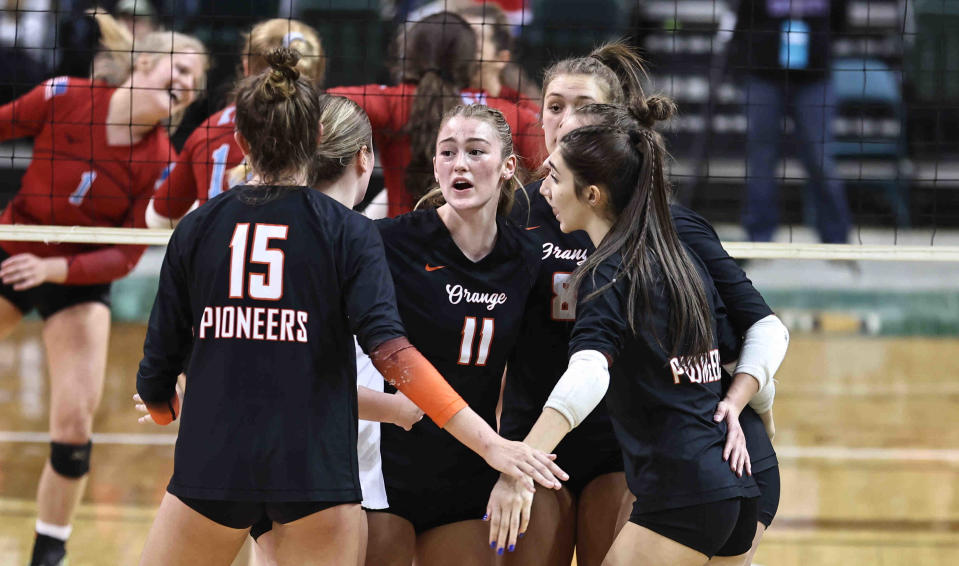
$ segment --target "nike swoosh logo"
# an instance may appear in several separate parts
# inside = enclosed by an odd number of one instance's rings
[[[538,226],[532,226],[524,228],[528,231],[533,230],[540,228],[540,225],[536,225]]]
[[[441,266],[432,266],[426,263],[425,268],[426,272],[431,272],[442,269],[446,267],[445,265]]]

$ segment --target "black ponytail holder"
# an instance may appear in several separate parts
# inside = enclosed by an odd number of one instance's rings
[[[636,129],[632,129],[628,132],[630,143],[634,146],[639,145],[643,140],[643,134],[640,130]]]

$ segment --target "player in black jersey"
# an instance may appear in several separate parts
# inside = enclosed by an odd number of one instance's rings
[[[622,459],[603,403],[556,448],[558,460],[571,477],[560,492],[538,492],[526,540],[508,560],[509,564],[568,565],[575,541],[578,564],[589,566],[600,563],[629,514],[633,499],[626,488]],[[569,275],[594,249],[585,232],[562,233],[547,201],[539,194],[540,182],[525,186],[528,199],[518,198],[511,217],[541,239],[543,267],[528,304],[521,341],[509,362],[500,432],[510,438],[524,438],[544,403],[566,366],[566,359],[543,357],[539,351],[562,351],[568,346],[576,302],[567,285]],[[681,240],[705,263],[728,310],[736,333],[746,336],[747,349],[739,368],[755,374],[763,387],[750,404],[768,412],[774,390],[772,376],[782,359],[789,335],[741,270],[725,252],[708,221],[686,208],[674,204],[670,210]],[[619,118],[606,115],[610,106],[595,102],[625,102],[628,93],[642,90],[625,72],[616,73],[613,69],[641,69],[639,62],[629,51],[615,44],[599,48],[590,57],[560,61],[546,71],[543,124],[547,147],[552,152],[558,137],[584,123],[610,123]],[[741,416],[758,482],[771,486],[763,491],[757,541],[774,516],[778,501],[778,467],[772,446],[756,413],[748,406]],[[629,113],[619,106],[616,113]]]
[[[271,70],[242,81],[237,94],[237,139],[253,170],[252,184],[229,191],[188,216],[177,226],[168,248],[137,379],[137,388],[154,421],[165,425],[179,414],[179,401],[174,388],[177,374],[189,365],[190,393],[176,449],[174,473],[141,557],[141,564],[229,564],[251,525],[265,512],[278,528],[277,559],[284,564],[356,564],[362,524],[356,454],[356,381],[352,334],[370,354],[379,371],[397,385],[435,421],[483,452],[494,465],[513,469],[519,477],[534,476],[553,486],[546,457],[494,439],[495,435],[408,342],[396,311],[393,289],[378,233],[368,220],[305,186],[317,139],[318,103],[315,88],[295,71],[298,53],[285,47],[269,54]]]
[[[738,348],[738,339],[725,320],[725,311],[706,269],[681,243],[669,215],[663,142],[650,126],[671,116],[676,107],[668,99],[649,97],[637,111],[638,124],[628,131],[602,126],[588,126],[566,135],[548,159],[549,175],[541,188],[565,233],[582,228],[598,248],[576,271],[570,283],[578,290],[577,317],[570,345],[570,365],[551,394],[527,441],[552,447],[598,403],[609,383],[607,404],[624,457],[628,486],[637,499],[630,520],[620,533],[605,559],[605,564],[706,564],[712,555],[733,556],[741,563],[755,533],[755,498],[759,492],[749,474],[749,459],[738,418],[741,410],[758,386],[750,375],[738,374],[724,399],[720,360]]]
[[[377,221],[396,288],[398,308],[411,342],[434,364],[472,408],[493,426],[504,367],[517,337],[523,310],[539,264],[538,252],[524,232],[506,219],[514,195],[516,158],[513,154],[510,128],[500,111],[481,105],[455,107],[443,117],[436,144],[434,171],[439,187],[424,197],[424,201],[441,205]],[[488,527],[482,520],[489,492],[497,478],[481,459],[447,437],[434,423],[425,419],[406,432],[394,427],[383,427],[381,450],[389,509],[369,513],[368,566],[397,565],[449,563],[452,554],[463,565],[491,565],[494,556],[481,550]]]

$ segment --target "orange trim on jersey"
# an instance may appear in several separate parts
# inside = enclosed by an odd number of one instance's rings
[[[145,403],[149,413],[154,421],[160,425],[166,425],[176,420],[180,412],[180,400],[178,394],[174,393],[173,397],[166,402],[156,403]]]
[[[417,405],[441,428],[457,413],[468,405],[457,392],[456,392],[434,367],[405,337],[390,339],[376,348],[370,355],[373,364],[387,381],[402,392]]]

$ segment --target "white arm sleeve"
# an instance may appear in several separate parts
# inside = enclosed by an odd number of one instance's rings
[[[755,323],[746,331],[738,362],[733,374],[744,373],[751,375],[759,382],[759,392],[763,391],[766,386],[771,383],[776,372],[785,356],[789,340],[789,333],[787,329],[776,315],[769,315]]]
[[[552,391],[545,405],[561,413],[568,420],[571,429],[579,425],[604,398],[609,384],[609,371],[606,357],[597,350],[583,350],[572,355],[567,369]]]
[[[775,395],[775,380],[771,379],[767,385],[759,392],[753,396],[749,402],[749,406],[753,408],[757,413],[761,414],[772,409]]]

